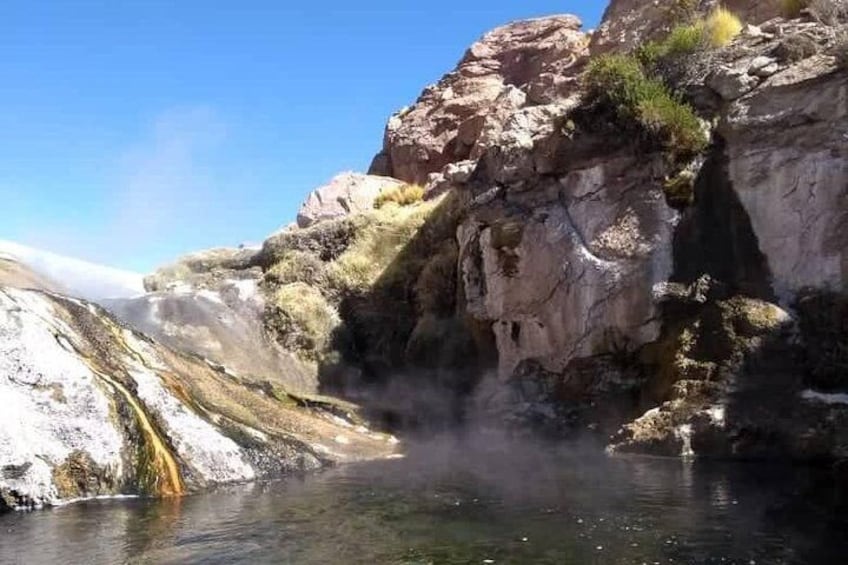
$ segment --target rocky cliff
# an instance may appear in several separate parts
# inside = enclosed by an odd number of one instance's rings
[[[843,12],[822,0],[783,16],[773,2],[727,2],[743,22],[707,3],[614,0],[597,32],[585,33],[574,16],[555,16],[511,23],[481,37],[446,76],[391,119],[369,175],[345,173],[309,195],[295,224],[272,235],[257,249],[211,250],[186,257],[148,277],[144,296],[102,302],[111,312],[52,292],[62,289],[9,262],[0,265],[0,283],[41,290],[1,290],[2,398],[17,398],[0,428],[0,490],[7,505],[46,503],[82,496],[131,492],[178,493],[188,488],[392,453],[392,440],[351,422],[356,406],[314,394],[329,394],[362,404],[366,416],[404,434],[466,424],[537,430],[561,439],[587,434],[612,451],[694,456],[848,460],[848,168],[848,44]]]
[[[412,182],[425,182],[428,194],[452,193],[465,203],[457,227],[459,299],[456,314],[470,319],[494,340],[497,379],[509,392],[495,393],[484,383],[486,409],[514,421],[537,423],[560,434],[594,429],[611,450],[725,456],[788,456],[804,458],[844,458],[848,452],[846,347],[846,213],[848,209],[844,145],[846,121],[845,13],[834,3],[816,2],[782,18],[779,3],[735,2],[732,7],[742,19],[720,43],[690,39],[723,18],[709,1],[666,4],[622,0],[612,2],[597,33],[584,36],[574,18],[554,17],[515,23],[489,33],[472,47],[455,70],[388,122],[383,149],[371,169]],[[625,56],[606,60],[636,66],[669,93],[680,114],[692,111],[707,136],[702,148],[681,160],[679,138],[665,138],[660,113],[635,128],[619,107],[606,107],[588,85],[585,69],[611,53]],[[469,78],[486,82],[485,97],[455,96]],[[430,119],[451,113],[453,121]]]
[[[456,68],[390,120],[369,176],[346,174],[318,190],[304,203],[299,224],[274,235],[240,270],[261,281],[263,335],[276,349],[289,352],[318,389],[361,401],[394,427],[451,426],[477,416],[490,423],[534,427],[559,436],[590,433],[614,451],[749,457],[844,458],[848,448],[846,390],[846,177],[842,122],[846,120],[845,33],[838,17],[823,18],[821,1],[785,18],[774,3],[738,2],[731,6],[744,21],[716,12],[715,2],[683,2],[670,6],[619,0],[612,2],[598,31],[588,35],[572,15],[519,21],[489,32],[469,49]],[[634,71],[653,98],[630,114],[590,77]]]

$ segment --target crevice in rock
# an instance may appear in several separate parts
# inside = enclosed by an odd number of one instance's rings
[[[730,180],[728,168],[729,163],[723,139],[717,135],[714,144],[695,182],[695,204],[686,211],[676,231],[673,246],[674,270],[671,281],[690,284],[705,274],[727,285],[731,292],[772,301],[776,298],[771,283],[772,277],[765,256],[761,251],[749,217]]]

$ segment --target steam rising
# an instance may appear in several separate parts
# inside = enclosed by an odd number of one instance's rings
[[[127,298],[144,293],[141,274],[108,267],[32,248],[11,242],[0,240],[0,258],[8,258],[25,265],[34,272],[50,280],[55,281],[71,295],[94,301],[111,298]]]

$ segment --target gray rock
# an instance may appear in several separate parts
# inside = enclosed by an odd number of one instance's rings
[[[632,343],[646,343],[656,338],[658,330],[656,304],[651,300],[653,285],[667,279],[671,271],[671,239],[677,214],[666,205],[661,189],[652,179],[653,166],[639,166],[629,157],[571,171],[559,182],[536,180],[534,184],[525,183],[517,193],[510,185],[506,197],[526,213],[505,218],[501,200],[481,200],[459,230],[461,265],[468,311],[479,320],[490,320],[497,344],[500,376],[506,379],[523,360],[536,359],[547,370],[560,371],[573,359],[588,355],[612,334]]]
[[[762,78],[766,78],[774,74],[778,71],[779,67],[777,60],[773,58],[765,56],[758,56],[752,60],[748,69],[749,74]]]
[[[749,75],[747,71],[739,68],[726,66],[721,66],[710,74],[706,80],[706,84],[721,96],[724,100],[734,100],[746,94],[755,88],[760,80],[757,77]]]
[[[373,208],[374,201],[380,193],[404,185],[402,181],[388,177],[348,172],[335,176],[328,184],[313,191],[300,207],[297,217],[298,226],[302,228],[308,227],[320,221],[338,218],[353,214],[364,212]]]

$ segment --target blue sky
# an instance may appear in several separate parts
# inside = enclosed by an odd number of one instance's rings
[[[576,13],[589,29],[597,24],[605,3],[587,0],[499,0],[358,1],[152,1],[3,1],[0,10],[0,237],[78,257],[145,272],[188,251],[260,240],[292,219],[306,193],[342,170],[364,170],[380,147],[384,125],[391,112],[414,101],[421,89],[452,68],[468,46],[486,30],[515,19],[559,13]]]

